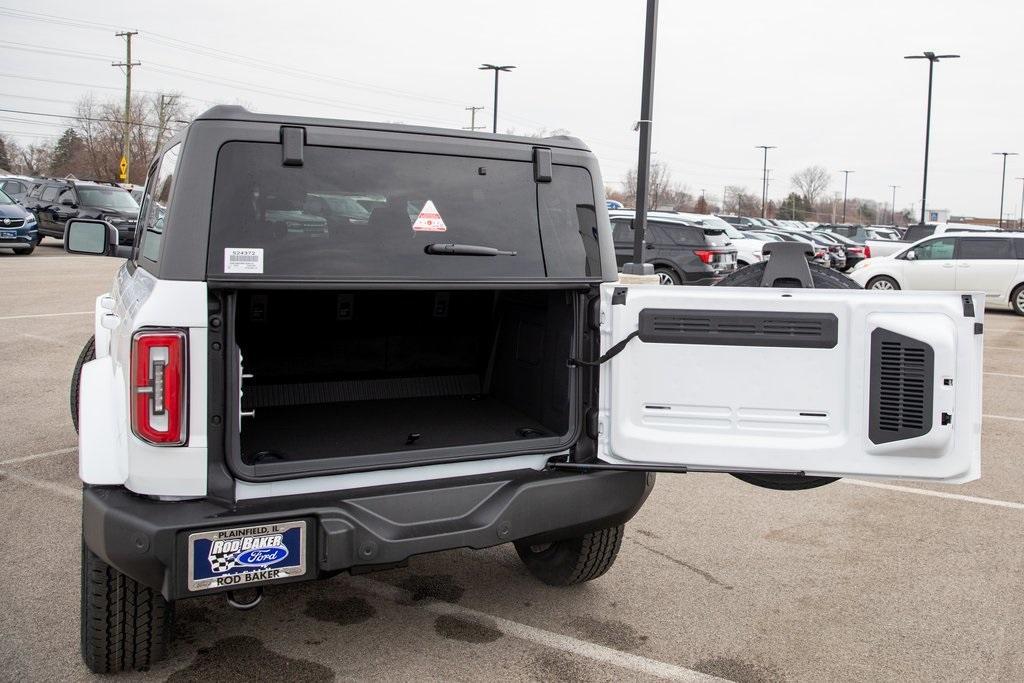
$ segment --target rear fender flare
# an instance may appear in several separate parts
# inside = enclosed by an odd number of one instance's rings
[[[127,437],[125,419],[118,420],[117,416],[125,417],[125,411],[117,407],[127,405],[124,396],[124,383],[115,370],[113,359],[108,356],[83,364],[80,385],[79,432],[79,477],[85,484],[104,485],[122,485],[127,481],[129,469],[126,441]]]

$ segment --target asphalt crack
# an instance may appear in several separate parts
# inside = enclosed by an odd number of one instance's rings
[[[648,551],[677,565],[687,569],[700,576],[712,584],[723,588],[727,590],[732,590],[733,586],[723,582],[707,571],[694,566],[668,554],[634,539],[630,539],[636,544]]]

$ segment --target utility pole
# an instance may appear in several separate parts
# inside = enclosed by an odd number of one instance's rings
[[[892,225],[896,226],[895,215],[895,207],[896,189],[902,187],[897,185],[889,185],[892,190],[892,198],[891,217],[891,221]]]
[[[846,218],[848,182],[848,178],[850,173],[855,172],[851,170],[843,170],[839,172],[845,173],[843,198],[842,221],[845,225],[846,221]]]
[[[1024,230],[1024,177],[1016,177],[1015,179],[1022,181],[1022,192],[1020,212],[1020,218],[1018,224],[1018,230]]]
[[[130,175],[130,146],[131,124],[131,80],[132,68],[141,64],[140,62],[133,62],[131,50],[132,46],[132,37],[138,34],[138,30],[115,33],[115,37],[124,37],[126,41],[126,61],[121,63],[112,63],[112,66],[125,68],[126,81],[125,102],[125,128],[120,179],[124,182],[129,182]]]
[[[769,149],[775,149],[775,146],[761,145],[754,147],[758,149],[763,149],[764,153],[763,168],[763,180],[762,205],[761,217],[766,218],[767,188],[767,154]]]
[[[645,234],[647,223],[647,211],[651,148],[651,133],[652,125],[658,13],[658,0],[647,0],[640,119],[634,127],[639,133],[636,209],[634,223],[634,240],[632,261],[623,265],[622,274],[637,275],[654,275],[653,265],[644,263]]]
[[[165,113],[167,105],[172,104],[178,96],[173,95],[159,94],[158,127],[158,133],[156,141],[156,150],[157,152],[162,144],[167,122],[167,117]]]
[[[942,59],[950,59],[961,57],[955,54],[937,55],[933,52],[925,52],[920,55],[911,55],[903,57],[906,59],[927,59],[929,63],[926,127],[924,167],[921,206],[920,223],[925,224],[926,208],[927,180],[930,137],[930,125],[932,94],[933,70],[934,64]]]
[[[1005,178],[1007,157],[1011,155],[1018,155],[1014,152],[996,152],[992,155],[1002,155],[1003,159],[1001,184],[1000,197],[999,222],[999,227],[1002,228],[1003,224],[1003,213],[1005,189]]]
[[[494,95],[493,118],[493,125],[492,132],[497,133],[498,94],[499,72],[509,72],[516,67],[513,65],[495,65],[486,63],[477,68],[480,70],[494,70]]]
[[[476,112],[485,109],[481,106],[471,106],[469,107],[465,107],[465,110],[469,111],[471,115],[471,125],[468,127],[463,127],[464,130],[476,131],[477,130],[482,130],[486,128],[486,126],[476,126],[475,121]]]

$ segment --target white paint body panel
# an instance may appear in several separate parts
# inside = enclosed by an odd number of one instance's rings
[[[97,342],[97,360],[87,364],[83,370],[80,407],[79,470],[83,482],[91,484],[119,484],[139,494],[175,496],[202,496],[207,494],[207,288],[204,282],[158,280],[140,267],[129,273],[126,266],[118,270],[111,293],[113,308],[100,297],[96,303],[95,331]],[[129,395],[131,339],[134,332],[145,327],[170,327],[187,329],[189,342],[188,385],[188,443],[182,447],[158,447],[143,442],[131,433]],[[102,324],[104,316],[117,315],[117,324],[110,330]]]
[[[612,463],[679,465],[722,470],[764,470],[818,475],[904,478],[957,483],[980,477],[982,335],[974,335],[974,324],[982,321],[984,296],[972,294],[978,318],[965,318],[960,293],[892,292],[837,290],[630,286],[625,304],[611,305],[613,285],[602,285],[602,351],[637,329],[640,310],[647,308],[833,313],[839,320],[838,344],[830,349],[654,343],[633,339],[620,354],[601,366],[599,458]],[[875,446],[867,437],[871,331],[879,326],[931,344],[935,354],[935,381],[932,431],[920,437]],[[941,412],[953,414],[953,425],[940,426]],[[953,378],[953,386],[944,386],[943,378]],[[805,413],[825,413],[824,418]]]

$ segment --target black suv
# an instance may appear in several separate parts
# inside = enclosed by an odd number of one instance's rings
[[[113,183],[70,179],[46,179],[38,180],[24,200],[24,204],[38,219],[40,242],[44,236],[64,239],[66,221],[75,218],[104,219],[117,229],[119,244],[129,246],[133,244],[139,211],[139,206],[128,191]]]
[[[723,231],[717,231],[698,225],[667,212],[649,212],[645,238],[646,246],[645,262],[653,264],[661,285],[711,285],[737,269],[737,251],[729,246],[729,241]],[[633,260],[633,219],[636,213],[631,210],[614,210],[609,212],[618,267]]]

